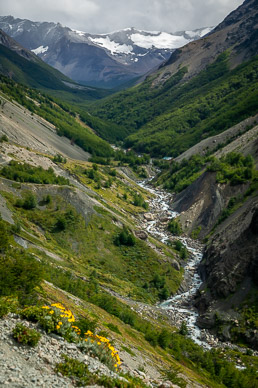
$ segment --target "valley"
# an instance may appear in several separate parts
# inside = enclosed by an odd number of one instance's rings
[[[0,71],[0,385],[18,388],[91,386],[112,388],[256,388],[258,364],[258,200],[257,0],[245,0],[243,4],[224,19],[217,27],[185,31],[176,34],[139,30],[131,28],[107,34],[90,34],[55,23],[43,23],[0,16]],[[101,85],[112,89],[97,89]]]

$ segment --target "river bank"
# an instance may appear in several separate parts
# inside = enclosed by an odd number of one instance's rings
[[[164,243],[171,242],[174,240],[180,240],[190,253],[189,258],[185,261],[181,260],[178,264],[184,269],[184,280],[176,295],[161,303],[155,306],[155,310],[158,309],[165,311],[173,325],[179,329],[184,321],[188,331],[188,334],[194,342],[206,349],[217,348],[231,348],[243,353],[247,350],[229,342],[222,342],[207,330],[199,328],[196,323],[198,316],[198,312],[194,305],[194,297],[202,282],[198,272],[198,267],[201,260],[204,247],[201,243],[186,236],[173,236],[167,229],[168,222],[179,214],[171,210],[171,205],[173,201],[174,195],[158,188],[154,188],[151,184],[151,180],[138,182],[139,186],[149,191],[153,196],[149,203],[148,213],[143,215],[140,224],[141,228],[154,237]],[[239,368],[242,368],[240,363]]]

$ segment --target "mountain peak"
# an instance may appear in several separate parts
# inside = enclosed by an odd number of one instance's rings
[[[147,31],[129,27],[122,30],[101,34],[92,34],[67,27],[63,27],[60,23],[36,22],[3,16],[0,20],[0,27],[22,45],[36,54],[47,63],[59,70],[74,80],[91,86],[110,87],[116,87],[140,77],[155,68],[168,59],[174,50],[190,42],[199,38],[211,30],[211,28],[203,28],[192,31],[183,31],[176,33],[171,33],[159,31]]]

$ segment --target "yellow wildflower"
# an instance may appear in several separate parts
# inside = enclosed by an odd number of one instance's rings
[[[60,329],[60,325],[58,325],[57,324],[56,329]]]
[[[50,313],[48,314],[52,314],[50,315],[54,314],[54,310],[52,310],[48,312]]]

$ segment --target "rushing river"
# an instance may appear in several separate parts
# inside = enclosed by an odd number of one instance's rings
[[[201,330],[196,324],[198,313],[193,304],[193,297],[202,282],[197,270],[198,265],[202,257],[202,246],[195,241],[187,237],[175,237],[183,243],[190,253],[190,257],[184,266],[184,273],[185,285],[184,289],[188,289],[181,292],[159,305],[160,308],[165,309],[173,319],[179,326],[184,321],[187,327],[190,337],[197,343],[206,348],[210,348],[209,339],[209,335],[205,330]],[[146,189],[155,196],[149,201],[149,214],[142,224],[142,227],[149,233],[164,243],[165,243],[174,238],[161,220],[167,220],[175,217],[179,214],[174,212],[169,208],[174,197],[171,194],[163,190],[153,188],[149,183],[149,181],[145,181],[138,183],[142,188]]]

